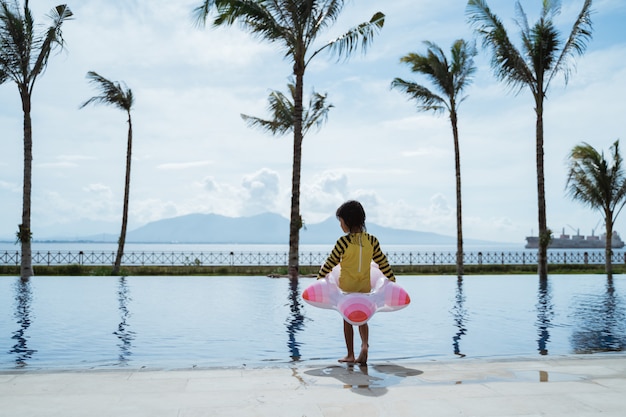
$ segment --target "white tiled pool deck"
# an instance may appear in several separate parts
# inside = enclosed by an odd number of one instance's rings
[[[452,416],[568,416],[626,416],[626,354],[607,354],[494,360],[461,358],[457,360],[390,363],[370,363],[366,369],[330,363],[326,365],[312,366],[297,364],[282,367],[168,370],[14,371],[0,372],[0,415],[8,417],[34,416],[87,417],[140,417],[261,416],[318,417],[421,416],[425,417]]]

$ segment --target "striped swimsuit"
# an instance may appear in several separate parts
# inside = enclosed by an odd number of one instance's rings
[[[339,286],[343,291],[350,292],[358,292],[367,293],[371,291],[370,276],[370,264],[372,260],[378,265],[381,272],[391,281],[395,281],[395,277],[384,253],[381,251],[379,243],[376,237],[365,232],[351,233],[343,236],[338,239],[331,253],[318,273],[318,279],[324,278],[337,264],[341,263],[341,273],[339,279]]]

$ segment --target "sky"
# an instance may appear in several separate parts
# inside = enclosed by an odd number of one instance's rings
[[[292,68],[279,46],[254,37],[237,26],[215,28],[194,26],[192,11],[200,0],[69,0],[74,17],[62,26],[66,49],[51,56],[46,72],[38,79],[33,92],[33,156],[32,229],[34,239],[56,236],[78,237],[98,233],[119,233],[122,211],[127,132],[126,113],[112,106],[93,105],[80,109],[82,103],[99,92],[85,77],[89,70],[130,87],[136,99],[132,112],[134,134],[129,215],[129,231],[155,220],[195,213],[212,213],[235,217],[271,212],[290,217],[293,135],[275,136],[246,126],[240,114],[269,118],[267,97],[273,89],[285,92]],[[312,60],[305,73],[305,101],[312,91],[326,94],[332,107],[326,124],[318,131],[312,130],[304,138],[302,159],[301,212],[306,225],[333,217],[337,207],[347,199],[359,199],[366,209],[368,222],[395,228],[456,235],[454,151],[448,115],[419,112],[406,95],[389,87],[395,76],[432,86],[399,59],[408,53],[426,51],[423,41],[435,42],[448,54],[454,39],[475,39],[465,13],[466,0],[347,0],[339,21],[318,37],[318,48],[380,11],[386,15],[385,25],[365,54],[358,52],[346,61],[321,53]],[[537,196],[535,150],[535,115],[532,97],[525,89],[517,93],[494,78],[488,50],[478,41],[477,70],[459,111],[464,238],[524,244],[525,236],[537,234]],[[622,0],[594,0],[592,19],[594,32],[585,54],[577,59],[567,85],[562,77],[552,81],[545,105],[545,167],[548,226],[556,233],[600,234],[604,228],[601,214],[573,200],[566,194],[567,154],[583,141],[608,154],[611,143],[625,136],[626,93],[626,3]],[[0,87],[0,239],[14,239],[22,212],[23,141],[21,105],[16,85],[9,80]],[[491,10],[501,18],[516,46],[519,36],[513,0],[488,0]],[[556,23],[563,39],[567,36],[584,0],[564,0]],[[59,1],[32,0],[30,4],[36,23],[47,23],[45,16]],[[520,0],[531,24],[537,20],[541,0]],[[617,218],[616,231],[626,234],[626,213]]]

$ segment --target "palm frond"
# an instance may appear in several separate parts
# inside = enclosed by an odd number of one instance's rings
[[[65,21],[70,19],[74,15],[67,5],[59,5],[50,11],[48,18],[52,21],[46,32],[46,36],[42,40],[41,47],[39,48],[40,52],[32,68],[33,78],[37,77],[45,68],[47,65],[48,58],[55,47],[64,48],[65,42],[62,35],[61,28]]]
[[[560,48],[561,42],[559,36],[560,35],[553,22],[549,20],[541,20],[534,25],[529,35],[526,51],[529,60],[537,79],[544,79],[544,74],[550,74],[553,70],[557,54]],[[545,93],[547,90],[549,83],[544,83],[541,87]]]
[[[310,4],[312,8],[311,13],[311,18],[309,21],[310,26],[306,28],[305,32],[310,39],[315,39],[320,32],[336,22],[343,8],[344,4],[344,0],[328,0],[321,2],[319,1],[309,0],[305,2],[302,2]]]
[[[364,54],[372,42],[375,35],[383,28],[385,20],[385,15],[381,12],[376,12],[368,22],[364,22],[354,27],[342,35],[326,44],[313,53],[308,60],[307,63],[316,55],[323,50],[328,49],[332,55],[336,55],[338,60],[342,58],[347,59],[356,50],[360,47]]]
[[[474,63],[474,57],[478,54],[474,44],[470,44],[461,38],[453,43],[451,50],[451,66],[450,70],[454,76],[454,92],[457,97],[473,80],[473,76],[476,71],[476,67]],[[464,98],[457,98],[457,102],[460,103]]]
[[[289,82],[288,87],[291,98],[279,91],[272,91],[268,99],[268,110],[271,115],[271,119],[265,119],[249,115],[241,114],[242,119],[247,123],[249,127],[255,127],[268,132],[274,135],[281,135],[293,130],[295,119],[295,83]],[[314,127],[320,128],[323,123],[327,120],[328,114],[333,105],[326,103],[327,95],[317,93],[313,91],[307,107],[303,106],[303,114],[302,129],[304,134]]]
[[[309,102],[308,107],[304,110],[303,119],[303,134],[306,134],[310,129],[314,127],[319,130],[327,120],[330,109],[335,106],[326,103],[327,95],[313,92]]]
[[[286,133],[291,129],[288,127],[286,127],[277,120],[271,120],[263,119],[258,117],[241,114],[242,119],[244,120],[249,127],[259,128],[262,130],[269,132],[274,135],[281,135]]]
[[[424,111],[431,110],[437,112],[447,110],[455,113],[457,105],[465,99],[459,96],[471,81],[471,77],[475,70],[473,58],[476,54],[476,48],[460,39],[453,42],[449,59],[438,45],[429,41],[424,42],[428,50],[425,54],[415,53],[410,53],[402,57],[399,61],[410,65],[412,71],[419,74],[425,75],[440,94],[433,93],[429,88],[411,81],[406,81],[400,78],[395,78],[392,82],[391,86],[402,91],[418,102],[418,109]]]
[[[466,10],[466,14],[470,23],[474,28],[475,32],[482,38],[483,43],[483,47],[492,51],[491,58],[491,65],[496,77],[511,87],[520,91],[525,86],[529,86],[535,95],[536,93],[535,89],[536,80],[531,70],[524,59],[524,55],[518,50],[510,40],[506,30],[504,26],[497,16],[493,14],[487,4],[485,0],[469,0]]]
[[[81,104],[80,109],[90,104],[110,104],[129,113],[134,103],[134,97],[131,90],[126,86],[118,82],[113,82],[105,78],[93,71],[89,71],[87,74],[90,84],[95,84],[100,90],[101,94],[90,98]]]
[[[530,29],[526,12],[524,10],[519,1],[515,2],[515,16],[516,16],[514,20],[516,24],[521,30],[522,34],[529,33]]]
[[[573,25],[569,36],[563,47],[559,56],[547,81],[548,85],[556,74],[563,73],[566,85],[569,80],[569,76],[574,68],[572,63],[574,57],[582,55],[585,51],[588,43],[591,39],[593,30],[591,18],[592,11],[591,8],[592,0],[586,0],[576,20]]]
[[[246,0],[214,0],[216,16],[213,22],[213,26],[231,25],[238,22],[243,29],[248,31],[254,35],[272,41],[285,37],[284,28],[276,18],[284,15],[285,10],[281,9],[279,2],[265,2]]]
[[[207,19],[212,9],[215,5],[215,0],[204,0],[201,4],[192,10],[192,17],[195,23],[198,27],[202,27],[206,25]]]
[[[264,119],[243,114],[241,116],[248,125],[250,127],[256,127],[269,132],[274,135],[281,135],[290,131],[293,127],[293,105],[285,95],[278,91],[272,91],[268,99],[268,109],[274,118],[270,119]]]
[[[11,5],[5,1],[0,1],[0,67],[5,76],[12,79],[19,85],[25,85],[28,81],[28,77],[30,70],[30,52],[32,48],[32,24],[28,25],[25,18],[15,3]]]
[[[447,109],[449,110],[448,103],[441,97],[437,95],[424,86],[411,81],[404,80],[400,78],[395,78],[392,82],[391,86],[398,89],[408,95],[412,99],[416,101],[418,109],[422,111],[427,111],[442,112]]]
[[[613,197],[613,210],[615,210],[614,218],[617,216],[626,203],[626,174],[623,168],[623,159],[619,151],[619,141],[615,141],[611,147],[613,164],[611,168],[612,188],[614,190]]]

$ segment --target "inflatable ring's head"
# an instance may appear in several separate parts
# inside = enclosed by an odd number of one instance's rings
[[[349,293],[338,302],[337,309],[347,321],[354,325],[361,325],[367,322],[377,310],[377,306],[371,297],[358,293]]]

